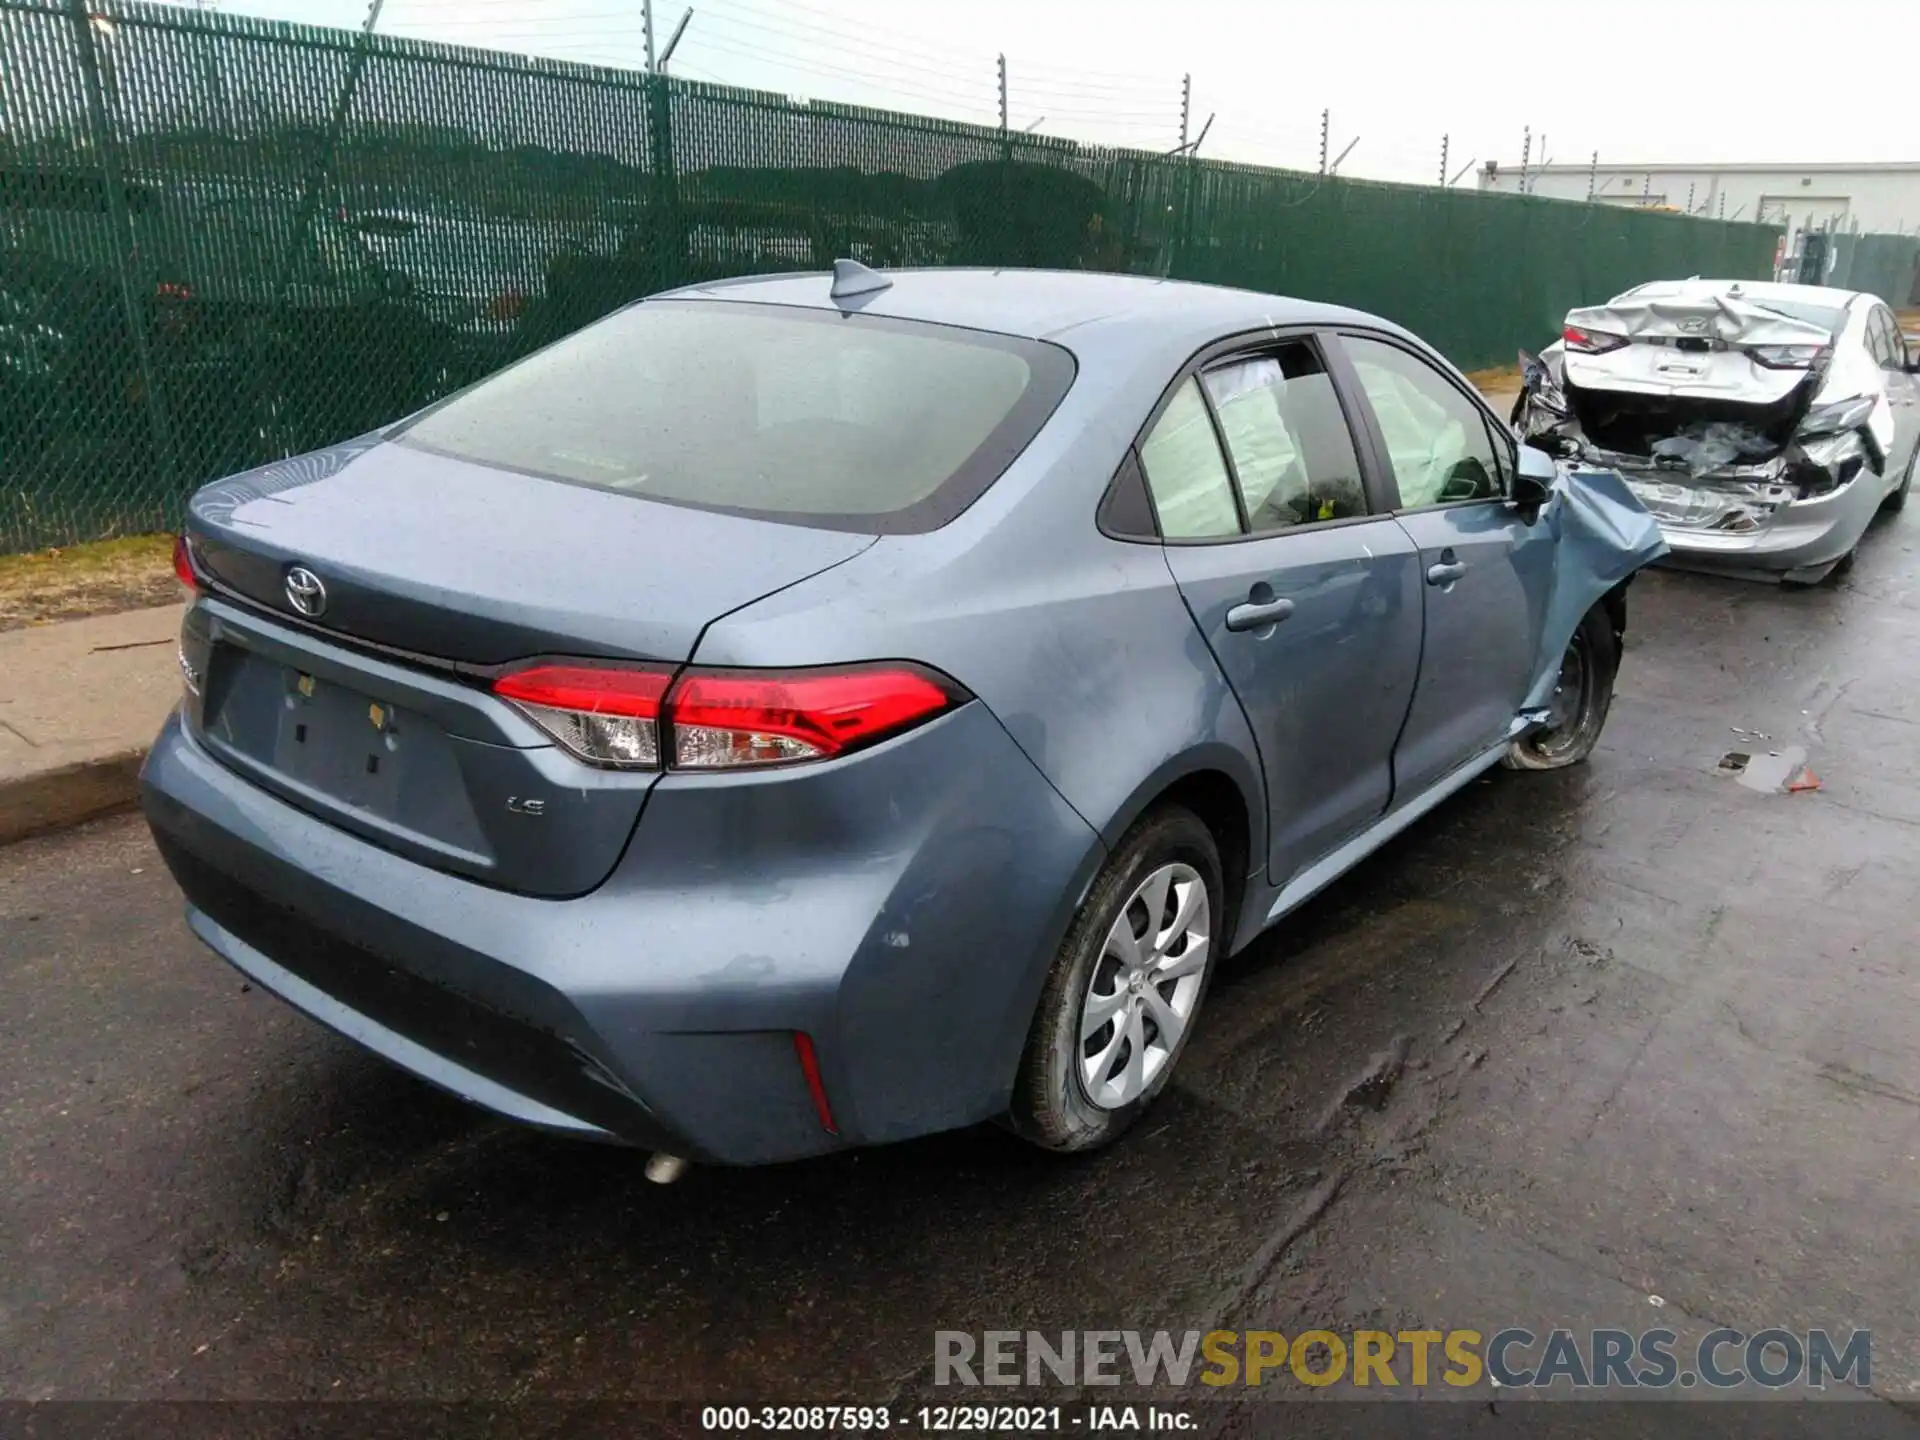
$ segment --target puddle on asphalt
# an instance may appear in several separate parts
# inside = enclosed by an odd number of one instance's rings
[[[1741,785],[1761,793],[1777,793],[1818,788],[1818,782],[1806,768],[1807,753],[1803,746],[1786,746],[1774,751],[1758,753],[1730,752],[1722,756],[1718,766],[1720,772],[1733,774]]]

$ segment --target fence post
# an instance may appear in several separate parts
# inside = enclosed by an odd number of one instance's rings
[[[103,176],[115,242],[112,248],[123,316],[140,381],[147,421],[159,471],[170,499],[174,496],[174,457],[169,423],[153,366],[142,303],[134,272],[137,251],[116,136],[107,107],[91,20],[83,0],[68,0],[68,9],[85,90],[88,124]]]
[[[652,185],[650,200],[651,218],[647,226],[658,284],[664,289],[685,282],[689,268],[685,228],[680,211],[672,128],[673,81],[663,73],[649,71],[643,82],[646,91],[649,162]]]

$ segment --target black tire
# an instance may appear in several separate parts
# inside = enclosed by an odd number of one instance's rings
[[[1572,688],[1572,694],[1556,689],[1556,707],[1562,718],[1557,723],[1537,728],[1515,739],[1501,762],[1509,769],[1536,771],[1560,769],[1586,761],[1595,747],[1608,717],[1620,658],[1619,639],[1603,603],[1590,609],[1572,638],[1562,659],[1560,686]]]
[[[1221,951],[1230,939],[1218,847],[1209,829],[1188,809],[1166,804],[1146,814],[1123,839],[1095,881],[1056,958],[1041,997],[1022,1058],[1007,1119],[1010,1129],[1040,1147],[1059,1152],[1089,1151],[1107,1145],[1123,1134],[1164,1088],[1193,1033]],[[1082,1071],[1093,1059],[1085,1052],[1106,1034],[1130,1056],[1131,1042],[1124,1041],[1117,1020],[1090,1040],[1081,1040],[1083,1012],[1098,974],[1116,962],[1106,943],[1124,908],[1137,918],[1146,912],[1135,891],[1165,867],[1190,869],[1205,886],[1207,945],[1182,1031],[1142,1090],[1125,1104],[1102,1105],[1090,1092]],[[1144,1054],[1151,1051],[1159,1035],[1149,1017]],[[1169,950],[1169,963],[1183,954],[1183,946]],[[1112,993],[1125,996],[1125,988],[1116,982]]]
[[[1883,500],[1879,509],[1885,513],[1897,513],[1904,510],[1916,470],[1920,465],[1920,448],[1916,448],[1915,454],[1911,457],[1900,485]]]

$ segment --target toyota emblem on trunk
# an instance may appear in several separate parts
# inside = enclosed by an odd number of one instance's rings
[[[318,576],[305,567],[295,566],[288,571],[285,578],[285,591],[289,603],[296,612],[308,618],[316,618],[324,613],[327,603],[326,588]]]

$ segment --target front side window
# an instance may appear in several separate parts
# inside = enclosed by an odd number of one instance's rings
[[[1252,534],[1364,515],[1367,509],[1356,452],[1330,376],[1311,345],[1296,342],[1269,353],[1237,360],[1206,372],[1205,383],[1220,420]]]
[[[755,303],[650,301],[627,308],[518,363],[429,411],[400,434],[400,443],[533,475],[649,499],[832,528],[881,533],[931,529],[956,515],[984,491],[1045,422],[1073,379],[1070,354],[1043,342],[927,323]]]
[[[1142,444],[1139,452],[1164,539],[1205,539],[1240,534],[1241,526],[1229,477],[1207,407],[1196,380],[1190,378],[1182,383]]]
[[[1394,345],[1360,337],[1346,337],[1344,342],[1384,438],[1403,508],[1500,498],[1502,466],[1480,409],[1428,363]]]

